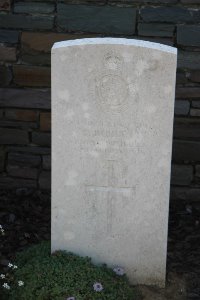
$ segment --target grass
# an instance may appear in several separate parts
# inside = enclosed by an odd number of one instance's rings
[[[121,276],[115,274],[112,269],[107,268],[105,265],[101,266],[96,266],[92,264],[90,258],[86,257],[81,257],[65,251],[56,251],[52,256],[50,253],[50,242],[43,242],[40,244],[29,248],[18,254],[16,262],[15,262],[18,267],[14,272],[14,281],[11,285],[11,289],[5,292],[5,299],[14,300],[64,300],[69,297],[73,297],[77,300],[92,300],[97,299],[102,300],[106,299],[113,300],[135,300],[135,289],[129,284],[125,275]],[[93,286],[96,282],[101,283],[103,287],[103,290],[98,292],[94,290]],[[16,286],[19,280],[24,281],[24,286]]]

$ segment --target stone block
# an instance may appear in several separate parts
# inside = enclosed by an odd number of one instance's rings
[[[29,141],[28,136],[28,132],[24,131],[25,130],[16,129],[0,128],[0,144],[28,144]]]
[[[1,87],[5,87],[9,85],[12,79],[12,73],[9,67],[2,65],[0,65],[0,85]]]
[[[16,61],[16,48],[12,47],[5,47],[4,45],[0,45],[0,61],[5,62],[7,61],[14,62]]]
[[[191,46],[200,47],[200,25],[178,25],[177,28],[177,44],[180,45],[187,46]]]
[[[187,141],[175,140],[173,144],[173,157],[172,155],[173,160],[178,162],[181,161],[191,161],[189,162],[195,161],[199,161],[200,146],[200,142],[198,141]]]
[[[8,164],[13,165],[21,166],[32,167],[39,167],[41,162],[41,159],[39,155],[34,155],[25,153],[15,152],[9,152],[8,155]]]
[[[22,63],[34,65],[41,66],[50,66],[51,64],[51,58],[50,53],[38,53],[30,54],[23,52],[23,50],[22,49],[21,58]]]
[[[200,109],[193,109],[193,107],[190,111],[190,115],[193,117],[200,117]]]
[[[40,175],[39,176],[39,188],[43,190],[50,190],[51,188],[51,172],[46,171],[42,171]]]
[[[178,69],[184,69],[195,70],[199,70],[200,68],[200,52],[183,51],[179,50],[178,55],[178,63],[177,65]]]
[[[177,118],[175,119],[174,128],[174,137],[176,138],[180,138],[184,139],[187,138],[192,139],[196,139],[200,138],[200,119],[198,122],[198,120],[196,121],[190,118],[186,118],[180,119],[181,118]]]
[[[164,7],[146,7],[141,9],[140,11],[140,15],[143,21],[146,22],[161,22],[172,23],[193,22],[191,23],[199,22],[200,14],[200,10],[198,9],[192,9],[184,7],[166,7],[162,6]]]
[[[32,143],[37,145],[44,146],[50,146],[51,144],[51,135],[50,133],[34,132],[32,134]]]
[[[5,162],[6,157],[5,153],[5,149],[4,146],[1,146],[0,149],[0,173],[4,172]]]
[[[28,2],[18,2],[14,3],[14,13],[18,13],[35,14],[39,15],[40,14],[49,14],[54,12],[55,8],[55,4],[53,3],[46,3]]]
[[[0,11],[10,11],[11,5],[11,0],[1,0],[0,3]]]
[[[0,127],[9,127],[13,128],[13,127],[21,129],[24,129],[28,131],[32,129],[36,129],[38,128],[38,124],[34,122],[28,122],[9,120],[2,119],[1,121],[0,119]]]
[[[176,80],[176,84],[183,84],[188,82],[188,80],[187,76],[185,72],[177,72]]]
[[[200,201],[200,188],[197,187],[197,188],[178,187],[172,187],[171,192],[171,200],[179,200],[193,202]]]
[[[192,101],[192,107],[196,108],[200,108],[200,101],[196,100],[198,101]]]
[[[33,179],[37,179],[38,174],[38,170],[35,168],[30,168],[22,166],[18,167],[20,166],[12,165],[8,165],[7,168],[7,172],[9,176],[22,178]]]
[[[115,34],[122,34],[131,35],[135,33],[136,15],[136,9],[131,7],[100,6],[76,5],[58,4],[57,10],[58,14],[58,26],[65,30],[72,31],[92,32],[96,33]]]
[[[19,37],[19,32],[17,31],[15,31],[0,29],[0,42],[3,43],[15,44],[18,43]]]
[[[29,146],[7,146],[7,148],[6,148],[8,153],[13,152],[23,153],[23,155],[25,154],[29,154],[29,153],[33,154],[37,154],[46,155],[51,153],[51,149],[49,148],[44,147],[40,147],[33,145]]]
[[[49,155],[44,155],[42,158],[43,164],[44,165],[42,165],[44,170],[50,170],[51,168],[51,156]]]
[[[200,92],[200,87],[177,87],[176,92],[176,98],[179,99],[192,99],[199,98]]]
[[[171,178],[171,184],[174,185],[178,185],[183,186],[190,185],[192,181],[193,177],[193,167],[190,165],[172,165]]]
[[[33,66],[21,65],[14,65],[13,67],[14,83],[21,86],[34,87],[50,87],[51,83],[51,77],[50,68],[48,67]]]
[[[174,44],[173,40],[169,38],[155,37],[138,37],[139,40],[143,40],[153,42],[155,43],[159,43],[170,46],[173,46]]]
[[[150,36],[167,37],[172,37],[175,29],[175,26],[171,24],[159,23],[160,24],[154,23],[139,23],[138,26],[138,35],[145,36]]]
[[[43,30],[52,29],[54,25],[54,16],[30,16],[13,14],[9,14],[5,15],[1,14],[0,17],[0,21],[1,27],[5,28],[24,29],[22,30],[29,29],[36,29]]]
[[[195,176],[199,178],[200,178],[200,165],[196,165],[195,168]]]
[[[49,112],[41,112],[40,115],[40,130],[43,131],[50,131],[51,129],[51,113]]]
[[[195,82],[200,83],[200,70],[194,70],[190,72],[189,75],[189,80],[192,80],[190,81]]]
[[[190,108],[190,102],[185,100],[179,100],[175,102],[175,115],[188,115]]]
[[[0,89],[1,98],[0,96],[0,107],[9,107],[24,108],[45,109],[50,109],[51,107],[51,99],[50,90],[48,89],[41,89],[43,90],[37,89],[26,89],[5,88]]]
[[[131,39],[107,38],[98,38],[62,42],[55,44],[52,50],[52,116],[53,120],[52,163],[52,250],[63,249],[91,257],[95,263],[106,263],[110,266],[119,265],[123,266],[130,281],[135,283],[164,285],[165,281],[166,249],[167,245],[168,213],[171,159],[171,152],[174,106],[174,97],[176,70],[176,49],[168,46]]]
[[[124,3],[131,4],[135,3],[139,4],[143,3],[141,4],[148,4],[146,3],[151,4],[174,4],[178,2],[178,0],[108,0],[108,3],[117,3],[121,4],[122,2]],[[63,1],[67,1],[69,0],[65,0]]]
[[[38,112],[33,110],[19,109],[6,109],[5,112],[5,118],[11,120],[23,121],[27,121],[32,122],[37,121],[38,116]]]
[[[188,4],[200,4],[200,0],[180,0],[181,3]]]
[[[65,33],[67,34],[48,32],[49,33],[35,32],[22,32],[22,36],[21,38],[23,51],[26,53],[35,53],[42,52],[49,53],[51,52],[51,48],[55,42],[59,42],[59,41],[75,39],[91,37],[95,35],[84,34],[86,35],[80,34],[73,34]]]
[[[0,176],[0,188],[3,189],[9,189],[24,188],[36,189],[37,187],[37,181],[35,180],[30,179],[14,178],[9,177],[5,176]]]

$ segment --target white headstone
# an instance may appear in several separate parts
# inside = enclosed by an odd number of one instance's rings
[[[91,256],[94,263],[107,263],[110,267],[119,266],[123,267],[132,283],[156,284],[163,286],[165,281],[170,178],[175,79],[177,52],[175,48],[159,44],[131,39],[113,38],[95,38],[60,42],[55,44],[52,49],[52,205],[52,251],[59,249],[66,249],[82,256]]]

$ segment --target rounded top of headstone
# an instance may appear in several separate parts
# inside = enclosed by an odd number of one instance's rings
[[[120,45],[131,46],[140,47],[158,50],[161,51],[171,53],[177,55],[177,48],[158,43],[135,39],[119,38],[84,38],[82,39],[68,40],[54,43],[52,50],[57,49],[73,46],[77,46],[96,45],[101,45],[105,44],[109,45]]]

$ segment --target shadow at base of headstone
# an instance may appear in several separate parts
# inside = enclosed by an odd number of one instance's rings
[[[166,286],[165,288],[159,288],[152,286],[141,285],[137,286],[138,291],[139,291],[138,295],[137,300],[187,300],[186,289],[186,282],[184,276],[174,273],[169,273],[167,277]]]

